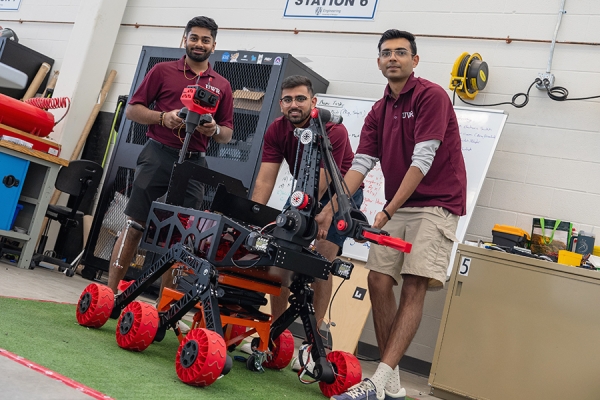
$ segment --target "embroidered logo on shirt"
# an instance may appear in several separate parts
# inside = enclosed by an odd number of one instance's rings
[[[219,88],[213,86],[208,83],[206,84],[206,88],[218,94],[220,94],[221,93]]]
[[[406,112],[402,112],[402,117],[403,119],[410,118],[414,118],[414,114],[413,111],[410,111]]]

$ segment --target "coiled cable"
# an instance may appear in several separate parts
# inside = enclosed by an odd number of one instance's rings
[[[67,108],[67,109],[61,118],[54,123],[55,127],[60,121],[62,121],[67,114],[70,108],[70,100],[68,97],[48,98],[39,97],[37,98],[32,98],[25,101],[28,104],[38,108],[46,110],[50,109]]]

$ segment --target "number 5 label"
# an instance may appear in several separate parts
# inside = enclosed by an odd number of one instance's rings
[[[466,276],[468,276],[470,268],[471,260],[471,258],[463,257],[462,257],[460,262],[459,269],[459,275]]]

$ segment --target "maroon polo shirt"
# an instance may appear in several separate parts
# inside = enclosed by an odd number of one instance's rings
[[[290,174],[294,174],[294,165],[295,163],[298,171],[300,167],[301,159],[296,160],[296,156],[298,143],[298,138],[293,135],[295,127],[286,117],[282,116],[274,120],[265,133],[263,147],[262,162],[280,163],[285,159],[289,166]],[[340,124],[326,123],[326,130],[332,146],[334,159],[343,176],[351,167],[354,154],[351,148],[349,137],[346,128]],[[300,156],[303,150],[304,145],[301,145]]]
[[[402,207],[441,206],[456,215],[464,215],[466,211],[466,171],[461,148],[461,140],[456,116],[450,100],[444,89],[436,84],[421,78],[415,78],[412,73],[397,99],[392,98],[389,86],[386,87],[383,98],[376,102],[367,116],[362,129],[357,153],[379,158],[385,181],[385,196],[388,203],[392,200],[412,162],[414,147],[418,143],[434,139],[440,140],[441,144],[437,151],[430,169],[416,189]]]
[[[196,79],[189,79],[196,74],[185,64],[187,79],[184,75],[184,57],[178,60],[157,63],[146,75],[142,82],[129,101],[129,104],[141,104],[147,107],[155,101],[154,110],[167,112],[183,108],[180,98],[184,88],[196,84]],[[220,101],[216,112],[213,117],[218,125],[233,129],[233,99],[230,83],[223,77],[213,70],[209,62],[208,68],[200,77],[198,84],[214,91],[220,95]],[[184,125],[181,129],[170,129],[156,124],[148,126],[147,136],[164,144],[177,149],[181,148],[186,134]],[[209,138],[196,132],[191,139],[188,151],[206,151],[208,146]]]

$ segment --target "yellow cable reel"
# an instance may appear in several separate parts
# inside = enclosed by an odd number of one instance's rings
[[[482,60],[481,54],[475,53],[471,54],[464,52],[456,59],[451,72],[451,79],[449,88],[457,93],[462,99],[474,99],[480,90],[484,89],[487,83],[489,75],[488,64]]]

